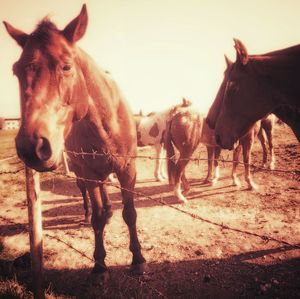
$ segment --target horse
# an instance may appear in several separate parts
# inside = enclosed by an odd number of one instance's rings
[[[198,113],[195,109],[190,107],[189,109],[175,113],[168,123],[165,134],[164,144],[167,154],[167,160],[169,184],[174,187],[174,193],[179,203],[186,203],[187,201],[181,190],[181,184],[182,182],[184,192],[189,192],[190,187],[185,175],[185,169],[192,155],[200,142],[202,132],[204,123],[204,117]],[[177,161],[175,161],[175,152],[174,145],[179,152],[179,157]]]
[[[297,116],[297,120],[289,122],[285,120],[297,133],[296,126],[299,126],[300,94],[300,86],[298,80],[300,73],[300,45],[260,55],[248,55],[247,50],[241,41],[235,39],[236,61],[233,63],[226,58],[227,66],[224,75],[224,79],[220,86],[215,99],[209,111],[207,118],[208,123],[212,129],[215,129],[216,139],[220,146],[227,149],[232,149],[235,142],[247,132],[252,127],[254,123],[268,114],[273,112],[277,113],[277,108],[283,106],[287,106],[296,111]],[[299,141],[300,141],[300,135],[296,134]],[[279,118],[281,114],[277,114]]]
[[[263,167],[273,170],[275,169],[275,157],[273,143],[273,131],[275,120],[274,114],[270,114],[261,120],[256,122],[252,128],[242,137],[238,140],[237,145],[233,151],[233,157],[232,170],[231,174],[234,186],[240,187],[241,185],[240,181],[237,175],[237,167],[239,163],[239,156],[242,149],[243,151],[243,160],[245,172],[245,180],[248,185],[248,190],[258,190],[258,186],[254,182],[251,175],[250,171],[251,161],[251,155],[252,147],[254,143],[256,136],[259,140],[262,148],[263,155],[262,160]],[[215,166],[217,170],[215,176],[211,180],[213,185],[216,183],[220,175],[219,173],[218,160],[220,156],[221,150],[220,146],[215,146],[217,147],[211,149],[216,152],[211,157],[214,163],[209,164],[208,168]],[[268,155],[267,142],[269,149],[269,154],[270,158],[268,163]],[[209,169],[208,172],[213,173],[213,169]],[[214,132],[212,131],[209,133],[214,134]]]
[[[190,101],[184,98],[183,98],[181,103],[165,110],[160,112],[152,112],[145,116],[140,114],[135,116],[137,136],[137,144],[139,147],[150,146],[154,146],[155,150],[155,165],[154,176],[157,181],[162,181],[166,180],[167,176],[165,172],[165,158],[166,154],[163,145],[164,134],[166,127],[166,125],[171,115],[177,111],[181,108],[187,107],[191,105]]]
[[[218,160],[220,156],[221,150],[215,139],[215,133],[208,125],[204,116],[194,109],[187,109],[176,114],[169,121],[165,135],[165,145],[167,153],[169,184],[174,187],[174,193],[179,203],[186,203],[187,201],[181,190],[181,182],[183,186],[183,191],[187,193],[191,189],[185,175],[185,169],[192,155],[200,143],[206,145],[208,158],[208,171],[207,176],[204,182],[213,185],[216,183],[219,177],[219,169]],[[263,163],[266,164],[267,160],[267,150],[265,137],[262,130],[264,129],[268,138],[271,158],[270,163],[270,168],[275,168],[275,161],[273,148],[272,135],[274,120],[274,116],[269,116],[257,123],[244,137],[239,140],[239,144],[233,153],[233,162],[232,173],[233,185],[240,186],[236,173],[240,151],[243,147],[243,154],[245,170],[245,177],[250,189],[258,189],[252,179],[250,173],[250,159],[252,146],[255,136],[259,137],[263,150]],[[179,158],[175,162],[175,151],[174,146],[179,152]]]
[[[60,30],[47,18],[43,19],[32,33],[28,34],[4,22],[7,31],[22,49],[22,53],[19,59],[13,66],[13,72],[18,78],[20,89],[21,115],[21,125],[15,140],[17,153],[27,166],[41,172],[54,170],[60,165],[63,150],[78,153],[98,153],[97,158],[90,155],[68,154],[76,175],[78,179],[83,180],[90,197],[92,208],[92,216],[91,221],[95,236],[94,265],[92,273],[102,281],[106,281],[108,277],[108,269],[105,263],[106,253],[103,242],[104,228],[112,214],[108,193],[104,182],[110,173],[115,172],[120,183],[123,200],[123,207],[122,216],[129,229],[130,244],[129,248],[132,253],[132,269],[140,274],[145,271],[146,263],[141,251],[141,246],[138,238],[136,223],[137,215],[134,205],[133,192],[136,180],[135,156],[137,151],[135,125],[133,116],[128,105],[114,80],[103,70],[98,67],[90,56],[77,46],[76,42],[82,38],[86,31],[88,20],[86,5],[83,5],[79,15],[66,25],[64,29]]]

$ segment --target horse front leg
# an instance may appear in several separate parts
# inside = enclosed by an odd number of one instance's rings
[[[101,283],[106,283],[109,276],[107,267],[105,263],[106,252],[104,246],[103,239],[104,229],[107,221],[107,217],[101,196],[99,185],[98,183],[90,182],[86,182],[86,186],[88,190],[90,197],[92,208],[92,216],[91,221],[94,232],[95,242],[95,247],[94,254],[95,264],[91,274],[97,274],[96,279]]]
[[[239,161],[239,157],[242,146],[241,147],[240,141],[238,145],[234,150],[233,153],[233,157],[232,174],[233,186],[235,186],[240,187],[241,185],[240,181],[237,175],[237,171],[236,171]]]
[[[215,152],[214,147],[210,146],[205,147],[207,148],[208,164],[208,169],[207,176],[204,182],[204,183],[208,183],[209,185],[213,185],[213,168],[215,157]]]
[[[213,185],[215,185],[219,179],[220,175],[219,159],[220,157],[221,151],[221,147],[217,146],[215,147],[214,148],[215,153],[214,160],[214,170]]]
[[[121,186],[121,190],[123,201],[123,208],[122,215],[124,220],[128,227],[129,231],[130,240],[130,244],[129,248],[133,255],[132,264],[132,269],[134,273],[139,274],[143,274],[146,270],[146,261],[141,252],[141,246],[138,238],[136,225],[137,215],[136,210],[134,206],[134,198],[133,193],[136,180],[136,176],[135,165],[133,164],[129,164],[127,170],[117,174]]]
[[[89,223],[91,222],[91,218],[89,208],[89,201],[87,193],[87,189],[84,181],[80,179],[76,179],[76,183],[82,195],[83,199],[83,205],[85,213],[85,220],[83,220],[87,223]]]
[[[253,143],[253,139],[250,140],[243,144],[243,158],[245,170],[245,179],[248,185],[248,189],[251,190],[257,190],[258,188],[258,186],[253,182],[250,171],[251,156],[251,152]]]

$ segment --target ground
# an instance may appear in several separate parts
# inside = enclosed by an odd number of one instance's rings
[[[136,191],[145,194],[136,196],[135,202],[138,215],[138,233],[149,269],[144,276],[134,276],[128,270],[131,260],[128,241],[128,232],[121,215],[122,207],[120,193],[117,188],[109,187],[113,204],[114,216],[105,231],[106,262],[110,269],[110,279],[106,287],[101,287],[91,280],[90,271],[93,266],[93,250],[94,244],[92,228],[83,223],[84,216],[81,197],[73,179],[54,173],[42,174],[41,179],[44,238],[45,287],[49,298],[273,298],[300,298],[300,185],[299,181],[300,159],[300,146],[289,128],[281,124],[276,124],[274,140],[276,159],[276,172],[253,168],[253,179],[259,186],[259,191],[247,191],[243,176],[243,166],[238,167],[243,184],[241,190],[233,186],[230,175],[231,163],[221,163],[221,178],[215,187],[203,183],[207,171],[206,150],[201,145],[193,157],[200,158],[200,162],[190,162],[186,173],[192,187],[187,197],[189,204],[183,205],[178,204],[167,183],[155,182],[153,178],[154,160],[146,158],[137,159],[137,178]],[[11,261],[29,251],[26,199],[22,166],[16,158],[0,162],[0,188],[1,192],[0,227],[0,275],[0,298],[31,298],[29,265],[13,266]],[[1,132],[0,160],[14,154],[13,134]],[[256,143],[253,154],[253,163],[259,167],[262,156],[260,145]],[[139,155],[153,157],[154,151],[150,148],[140,148]],[[224,150],[222,158],[230,160],[232,154]]]

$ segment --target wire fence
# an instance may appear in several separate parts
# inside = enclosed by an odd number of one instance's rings
[[[216,159],[200,158],[200,152],[198,152],[198,158],[196,153],[194,157],[186,158],[180,158],[177,153],[171,157],[158,157],[146,155],[120,155],[103,152],[102,153],[95,151],[89,152],[85,152],[82,150],[78,152],[67,150],[63,151],[70,156],[80,157],[84,160],[86,156],[95,160],[98,156],[104,156],[110,159],[114,158],[135,159],[161,160],[170,160],[177,161],[182,160],[194,162],[199,163],[202,161],[212,161],[212,162],[216,161],[221,163],[224,165],[227,163],[235,163],[237,164],[251,167],[253,171],[262,171],[274,173],[283,173],[290,174],[294,175],[296,180],[300,180],[300,169],[272,169],[255,164],[251,163],[247,163],[230,159],[228,153],[225,158],[222,154],[220,158]],[[18,159],[17,155],[6,158],[0,160],[0,175],[5,174],[15,174],[23,170],[24,168],[23,166],[18,168],[19,169],[11,170],[4,169],[1,166],[3,163],[13,159]]]
[[[78,176],[75,177],[64,172],[58,171],[54,171],[54,174],[69,178],[81,180],[85,182],[92,182],[98,184],[105,184],[121,190],[133,193],[133,194],[147,199],[174,210],[191,218],[197,221],[204,222],[213,226],[220,228],[221,231],[225,230],[258,238],[266,242],[272,241],[281,244],[289,246],[296,249],[300,249],[300,244],[291,244],[288,242],[267,235],[240,229],[238,228],[232,227],[223,223],[219,223],[192,212],[186,207],[167,203],[162,197],[157,198],[137,191],[124,188],[113,182],[97,180],[94,180]],[[88,157],[94,159],[98,156],[105,156],[110,159],[113,157],[131,159],[147,159],[151,160],[162,159],[156,157],[144,155],[133,155],[124,156],[112,155],[108,153],[101,153],[94,151],[90,153],[82,151],[81,152],[67,151],[65,152],[69,155],[73,155],[76,157],[81,156],[83,160]],[[163,298],[167,298],[162,292],[151,286],[146,282],[135,278],[124,273],[121,273],[125,279],[134,281],[142,287],[146,287],[157,296]],[[272,170],[252,164],[249,164],[253,169],[266,171],[274,173],[278,172],[291,174],[295,176],[298,180],[300,175],[300,170],[292,170],[280,169]],[[93,259],[78,249],[68,242],[54,235],[45,232],[46,237],[54,239],[59,242],[63,243],[72,250],[83,256],[93,262]],[[16,174],[25,169],[23,165],[14,170],[1,170],[0,175],[7,174]],[[190,158],[189,160],[194,162],[207,161],[209,160],[206,158],[201,158],[199,153],[199,157]],[[228,157],[218,159],[219,162],[224,163],[233,163],[234,161],[229,159]],[[18,158],[13,156],[0,160],[0,164],[9,162],[9,161]],[[1,215],[0,219],[4,220],[11,224],[18,224]],[[165,160],[171,159],[174,160],[178,160],[177,156],[170,157],[172,158],[164,157]],[[27,229],[23,229],[24,232]],[[18,165],[22,162],[16,164]],[[239,162],[241,164],[245,163]]]

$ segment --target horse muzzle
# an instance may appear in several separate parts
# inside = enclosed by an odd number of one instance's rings
[[[57,168],[59,164],[59,159],[56,159],[51,148],[51,144],[47,138],[42,137],[35,138],[29,142],[30,138],[23,138],[20,134],[16,138],[16,147],[17,153],[19,157],[27,166],[36,170],[40,172],[44,172],[53,170]]]
[[[231,140],[226,140],[226,141],[222,139],[220,135],[216,134],[215,137],[216,138],[216,142],[221,148],[229,150],[233,150],[235,142],[234,141],[230,139]]]

